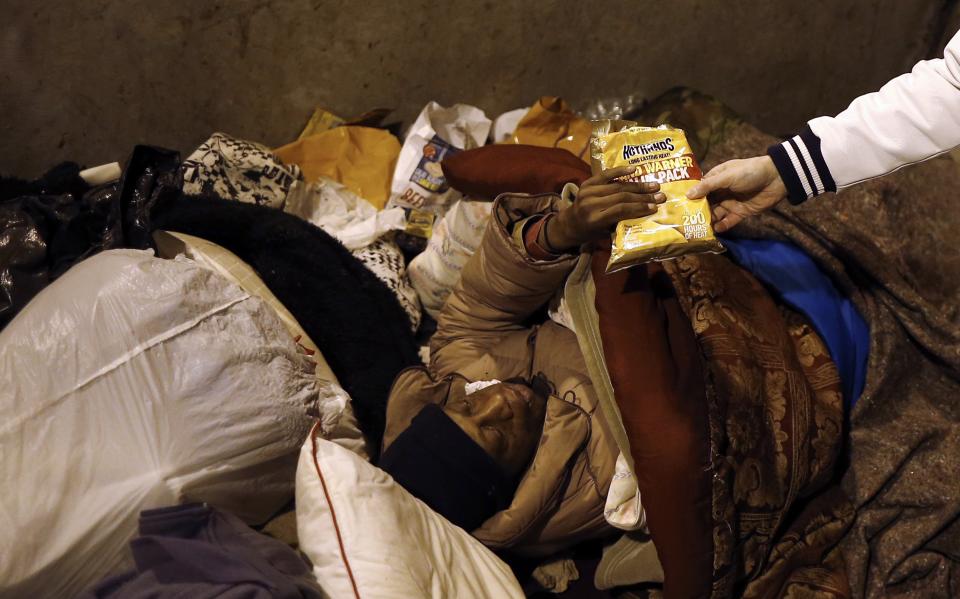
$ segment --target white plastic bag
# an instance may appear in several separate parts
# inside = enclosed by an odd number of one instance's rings
[[[490,135],[490,141],[495,144],[512,142],[512,138],[518,124],[529,111],[529,108],[519,108],[501,114],[493,120]]]
[[[0,529],[0,597],[70,597],[124,565],[127,543],[136,533],[139,511],[188,501],[204,501],[256,523],[264,521],[292,497],[297,451],[312,424],[307,411],[317,403],[319,392],[311,363],[297,348],[281,321],[263,302],[212,271],[187,260],[161,260],[148,251],[113,250],[81,262],[36,296],[0,334]]]
[[[322,437],[357,453],[365,459],[369,459],[370,452],[357,422],[349,395],[343,390],[323,354],[293,315],[276,297],[252,268],[233,253],[210,241],[177,232],[155,231],[153,235],[160,256],[164,258],[182,257],[213,271],[239,286],[248,293],[261,299],[279,318],[288,332],[313,365],[315,375],[318,381],[319,400],[317,405]]]
[[[492,203],[485,202],[458,200],[450,208],[439,224],[434,227],[434,232],[425,250],[411,261],[408,267],[409,278],[425,310],[433,317],[437,317],[452,289],[458,283],[463,267],[479,246],[491,214]]]
[[[459,193],[449,188],[442,171],[440,163],[444,158],[461,150],[484,146],[492,124],[483,111],[475,107],[461,104],[445,108],[434,102],[429,102],[424,108],[408,132],[400,153],[394,174],[388,207],[397,206],[441,216],[449,204],[460,197]]]
[[[369,202],[355,194],[342,184],[326,178],[322,178],[309,186],[306,193],[289,195],[284,210],[314,224],[336,238],[348,249],[355,250],[369,246],[385,233],[395,230],[402,230],[405,226],[405,216],[402,208],[391,208],[379,211]]]

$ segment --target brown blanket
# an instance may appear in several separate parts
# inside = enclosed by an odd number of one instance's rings
[[[866,388],[852,414],[846,460],[838,465],[837,483],[809,501],[805,508],[780,535],[780,544],[771,550],[766,569],[744,592],[748,595],[769,595],[769,579],[781,580],[780,596],[813,596],[828,594],[836,581],[831,569],[841,555],[851,590],[856,597],[960,597],[960,306],[960,190],[960,168],[948,157],[914,166],[846,191],[813,200],[796,209],[784,202],[772,211],[733,230],[736,236],[787,239],[810,253],[841,290],[851,296],[872,329]],[[776,139],[743,122],[720,104],[687,90],[672,90],[645,108],[637,120],[664,122],[686,129],[706,169],[727,159],[761,154]],[[823,567],[794,568],[792,575],[776,575],[778,568],[791,568],[781,548],[826,556]],[[842,508],[840,487],[852,501],[856,514]],[[828,554],[823,544],[838,541]]]

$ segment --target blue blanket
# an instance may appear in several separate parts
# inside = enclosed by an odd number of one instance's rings
[[[784,303],[805,315],[826,344],[839,371],[847,410],[851,409],[862,392],[865,382],[870,339],[868,326],[849,298],[841,294],[830,279],[805,252],[791,243],[769,240],[722,239],[731,257],[766,285]]]

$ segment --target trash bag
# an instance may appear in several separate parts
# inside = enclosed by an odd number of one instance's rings
[[[147,146],[136,146],[119,181],[90,187],[80,175],[80,167],[73,163],[60,164],[36,181],[28,182],[13,178],[0,178],[0,330],[4,327],[37,293],[75,264],[103,250],[124,247],[144,249],[150,246],[150,210],[180,192],[179,155],[175,152]]]
[[[156,259],[150,251],[110,250],[79,263],[43,291],[0,334],[0,522],[0,597],[71,597],[123,564],[126,543],[135,535],[138,511],[185,501],[202,501],[232,512],[251,523],[262,523],[293,497],[296,453],[308,431],[321,394],[312,365],[270,306],[214,272],[189,261]]]
[[[408,269],[409,278],[424,308],[433,318],[437,318],[450,293],[459,280],[462,269],[479,246],[491,214],[493,203],[458,200],[450,208],[434,229],[434,233],[428,242],[427,248],[410,262]]]
[[[409,320],[396,295],[352,253],[326,232],[296,216],[263,206],[219,199],[183,196],[153,213],[156,228],[197,236],[228,249],[253,268],[279,300],[294,316],[325,357],[343,387],[351,397],[360,426],[374,447],[379,447],[385,424],[386,403],[393,380],[404,367],[421,364]]]

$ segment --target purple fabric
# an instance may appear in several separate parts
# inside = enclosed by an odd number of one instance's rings
[[[294,550],[281,542],[251,529],[236,517],[201,504],[179,506],[143,511],[140,517],[140,536],[129,544],[137,567],[132,571],[106,579],[82,595],[82,599],[187,599],[258,599],[262,598],[303,599],[320,599],[323,595],[308,565]]]

